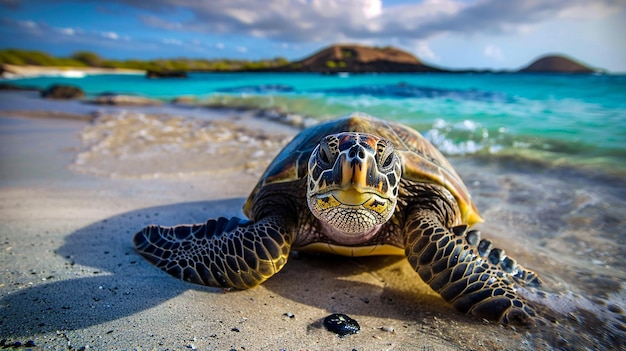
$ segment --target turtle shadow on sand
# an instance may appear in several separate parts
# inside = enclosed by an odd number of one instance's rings
[[[0,299],[0,305],[9,307],[4,311],[13,323],[4,323],[3,328],[8,335],[23,336],[59,330],[77,330],[126,317],[159,305],[189,290],[223,294],[223,289],[202,286],[178,280],[153,266],[136,252],[132,244],[132,235],[148,224],[173,225],[184,223],[199,223],[218,216],[241,215],[242,198],[221,200],[181,203],[146,208],[128,212],[101,220],[69,234],[55,253],[65,260],[65,268],[75,273],[77,278],[55,279],[15,292]],[[283,270],[262,285],[272,293],[301,304],[309,305],[331,311],[341,310],[349,313],[401,319],[414,318],[416,313],[405,313],[411,310],[426,313],[454,314],[454,318],[469,318],[457,313],[437,296],[427,296],[415,300],[415,295],[382,283],[372,284],[366,281],[352,281],[347,278],[396,265],[401,258],[386,258],[378,257],[357,259],[327,255],[293,255]],[[59,272],[64,268],[55,267]]]
[[[179,295],[190,289],[202,289],[208,291],[223,291],[178,281],[154,267],[136,253],[132,244],[132,235],[146,225],[153,223],[172,225],[183,222],[204,221],[206,216],[222,211],[240,207],[241,199],[182,203],[146,208],[128,212],[93,223],[66,236],[63,244],[54,252],[66,260],[65,267],[78,273],[76,278],[58,280],[33,286],[8,295],[0,300],[0,305],[9,306],[8,313],[15,322],[8,326],[8,335],[23,336],[45,331],[82,329],[128,316],[153,307]]]

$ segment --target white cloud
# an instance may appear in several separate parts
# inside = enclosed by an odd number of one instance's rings
[[[155,0],[151,3],[152,15],[145,15],[140,18],[150,26],[173,30],[193,31],[214,34],[224,33],[246,35],[270,39],[282,42],[323,42],[375,40],[387,40],[394,37],[410,40],[426,40],[443,35],[455,34],[460,35],[518,33],[528,32],[535,25],[562,16],[598,16],[603,16],[626,10],[626,3],[613,0],[597,0],[592,3],[587,0],[508,1],[498,0],[425,0],[420,2],[397,5],[383,6],[382,0],[302,0],[298,1],[276,0],[216,0],[201,2],[190,0]],[[185,9],[192,14],[187,20],[175,22],[167,20],[165,16],[173,9]],[[116,0],[129,4],[148,9],[137,2]]]
[[[24,28],[31,29],[36,29],[39,27],[37,23],[33,21],[27,20],[25,21],[18,21],[18,25],[19,25]]]
[[[420,60],[435,61],[439,59],[437,55],[433,52],[426,41],[419,41],[415,46],[414,51],[417,56]]]
[[[243,53],[245,53],[249,50],[246,47],[242,46],[238,46],[236,49],[237,51]]]
[[[382,14],[382,10],[383,6],[381,0],[363,0],[362,10],[366,18],[373,18],[378,16]]]
[[[117,33],[113,32],[102,32],[100,33],[102,37],[114,40],[118,40],[119,39],[119,35]]]
[[[587,2],[583,2],[564,9],[558,13],[559,17],[570,19],[602,19],[618,13],[624,9],[624,2],[617,1],[612,3],[600,1],[589,1]]]
[[[504,59],[504,56],[501,49],[493,44],[489,44],[484,48],[483,53],[486,57],[491,58],[492,58],[499,61]]]
[[[58,31],[63,34],[66,35],[71,36],[75,35],[77,31],[73,28],[58,28]]]
[[[223,43],[219,42],[220,43],[215,44],[216,48],[221,50],[225,48],[223,47],[225,47]]]

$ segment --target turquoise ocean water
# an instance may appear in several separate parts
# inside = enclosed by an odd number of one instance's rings
[[[193,96],[201,101],[213,104],[259,108],[277,108],[285,112],[297,113],[320,119],[326,119],[354,111],[363,111],[379,117],[403,122],[417,128],[448,155],[467,154],[521,157],[549,164],[579,167],[603,173],[626,175],[626,75],[496,74],[383,74],[337,75],[269,73],[191,73],[188,79],[149,80],[140,75],[89,75],[77,78],[63,77],[42,77],[12,80],[14,84],[36,86],[42,88],[58,83],[77,85],[91,96],[107,92],[135,94],[166,100],[181,96]]]

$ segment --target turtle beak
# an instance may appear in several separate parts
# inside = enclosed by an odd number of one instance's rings
[[[335,192],[335,197],[344,204],[354,205],[358,205],[362,204],[370,199],[371,195],[368,184],[368,178],[371,178],[370,174],[373,160],[368,157],[366,152],[362,147],[355,145],[341,160],[341,171],[340,190]]]
[[[368,175],[371,171],[370,166],[371,161],[375,160],[370,160],[365,149],[359,145],[355,145],[346,153],[346,157],[342,159],[341,182],[341,188],[346,189],[353,188],[357,190],[362,190],[368,188]]]
[[[363,189],[367,187],[368,162],[365,160],[362,162],[354,162],[344,161],[342,167],[341,189],[346,189],[353,188],[358,190]]]

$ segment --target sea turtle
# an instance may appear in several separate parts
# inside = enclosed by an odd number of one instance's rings
[[[516,293],[517,287],[539,285],[539,279],[535,273],[522,267],[487,240],[481,240],[479,231],[467,229],[482,220],[465,185],[446,158],[415,130],[401,124],[383,120],[361,113],[352,113],[341,118],[316,125],[301,132],[282,150],[269,166],[245,203],[244,212],[249,219],[227,218],[210,219],[206,223],[171,227],[149,226],[134,235],[134,243],[139,253],[156,266],[174,276],[190,282],[216,287],[246,289],[258,285],[278,272],[287,262],[291,250],[324,252],[350,256],[385,255],[404,255],[421,278],[459,311],[505,323],[527,324],[533,321],[536,314],[531,306]]]

